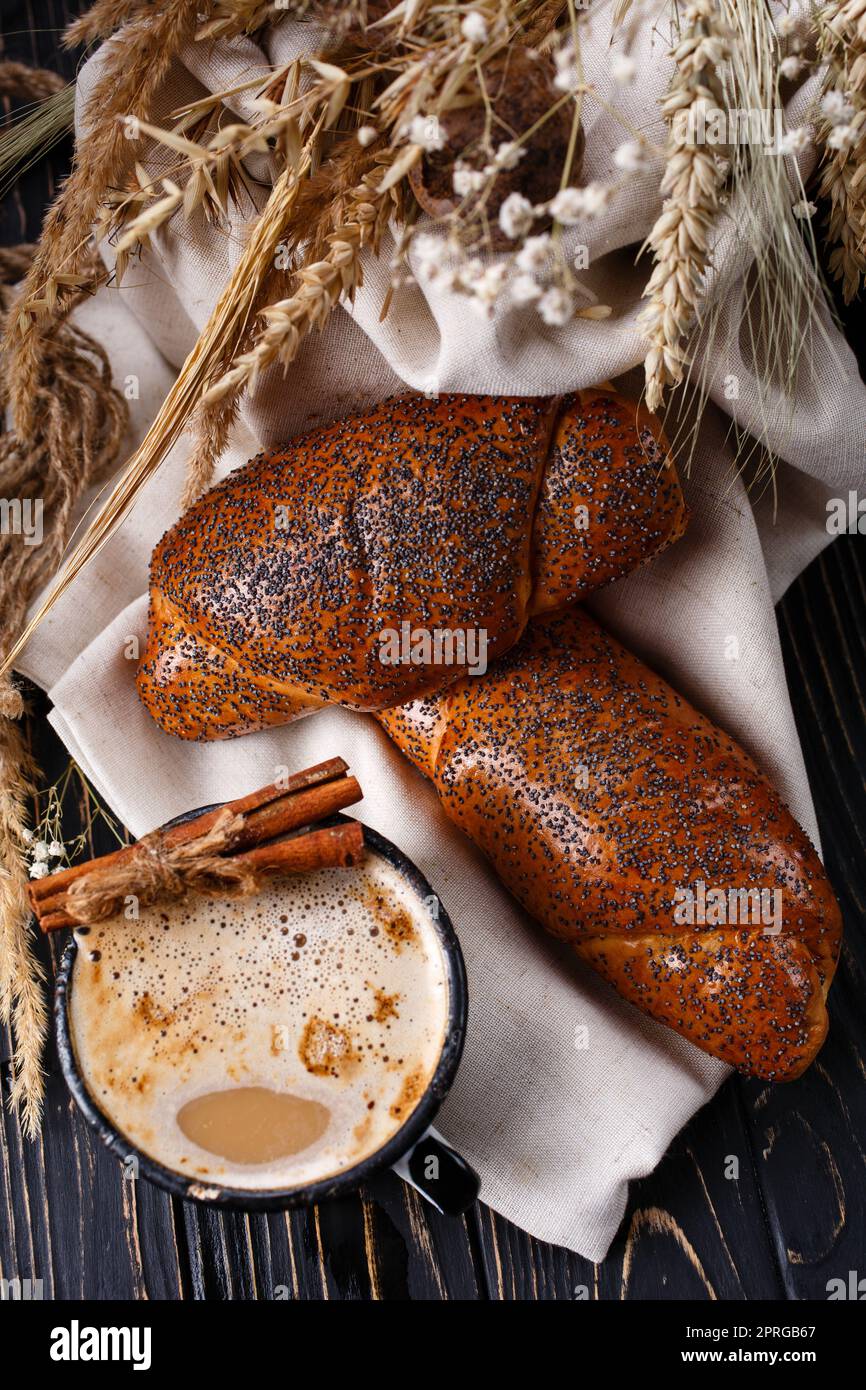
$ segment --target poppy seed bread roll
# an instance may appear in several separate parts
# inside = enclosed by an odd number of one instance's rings
[[[374,712],[440,689],[472,666],[473,635],[488,661],[509,650],[533,614],[559,608],[633,569],[667,546],[684,528],[686,514],[677,474],[658,422],[647,411],[610,390],[597,389],[562,398],[519,399],[453,395],[400,397],[261,455],[217,484],[188,510],[157,545],[152,559],[149,631],[137,678],[140,697],[164,730],[188,739],[216,739],[290,721],[331,701]],[[467,647],[451,646],[451,659],[384,659],[383,635],[415,632],[465,635]]]
[[[563,615],[532,623],[523,639],[483,677],[465,677],[437,696],[377,715],[388,733],[435,786],[447,816],[487,855],[506,887],[547,930],[568,943],[627,1000],[708,1052],[744,1072],[777,1082],[796,1078],[813,1059],[828,1029],[825,1000],[841,946],[840,912],[817,854],[769,782],[746,753],[578,608]]]

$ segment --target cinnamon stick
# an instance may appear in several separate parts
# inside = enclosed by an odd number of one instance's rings
[[[170,850],[209,833],[225,809],[243,818],[243,824],[228,848],[244,849],[332,815],[361,799],[362,791],[356,779],[346,775],[348,766],[342,758],[335,758],[293,775],[280,784],[272,784],[242,798],[216,807],[191,820],[159,833],[162,849]],[[136,851],[134,843],[93,860],[80,863],[29,883],[28,890],[31,905],[37,917],[61,909],[66,890],[78,879],[96,869],[119,866],[132,860]]]
[[[329,867],[347,867],[361,862],[364,855],[363,829],[359,822],[351,821],[342,825],[311,830],[302,834],[258,846],[248,851],[230,856],[233,862],[245,867],[257,875],[289,875]],[[39,921],[42,932],[83,925],[61,905],[49,911],[42,910]],[[98,878],[97,866],[101,861],[91,861],[90,872]]]

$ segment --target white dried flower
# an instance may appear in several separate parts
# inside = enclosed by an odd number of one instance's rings
[[[533,204],[519,192],[512,192],[502,203],[499,213],[499,223],[502,230],[507,237],[514,239],[524,237],[530,230],[534,216]]]
[[[851,148],[857,140],[857,129],[852,125],[834,125],[828,134],[827,139],[828,148],[845,151]]]
[[[44,877],[50,872],[48,864],[43,861],[38,861],[31,864],[29,871],[29,875],[31,879],[39,879]]]
[[[476,46],[483,44],[488,38],[488,28],[487,23],[483,15],[477,11],[470,11],[463,19],[461,25],[461,31],[464,38],[470,43]]]
[[[610,198],[610,190],[603,185],[596,183],[592,183],[581,189],[567,188],[560,191],[548,205],[549,212],[563,225],[573,225],[584,217],[593,217],[605,208]]]
[[[784,133],[779,141],[776,152],[781,155],[793,155],[805,151],[809,145],[809,135],[806,127],[798,127]]]
[[[472,289],[473,295],[471,302],[473,309],[487,317],[492,316],[496,301],[500,295],[507,279],[508,268],[506,262],[500,261],[479,269],[481,262],[474,261],[470,263],[474,273],[463,281]]]
[[[362,148],[366,148],[374,142],[378,135],[378,132],[374,126],[370,125],[362,125],[357,132],[357,139]]]
[[[438,117],[418,114],[413,118],[408,128],[408,137],[411,143],[419,146],[427,152],[434,152],[444,149],[445,139]]]
[[[639,173],[644,171],[648,166],[648,154],[644,145],[638,139],[625,142],[618,146],[613,155],[614,165],[625,172]]]
[[[569,42],[554,52],[554,58],[556,69],[556,74],[554,78],[554,85],[559,91],[576,93],[582,84],[577,64],[574,46]]]
[[[412,239],[411,248],[415,255],[419,275],[429,280],[433,280],[441,270],[443,255],[443,248],[439,238],[429,233],[419,233]]]
[[[795,33],[797,25],[796,15],[786,14],[779,18],[776,25],[779,35],[783,37],[789,37]]]
[[[49,844],[43,840],[35,841],[33,848],[33,856],[36,861],[44,861],[48,859],[49,855]]]
[[[63,843],[57,840],[54,840],[48,844],[48,850],[49,856],[56,858],[62,857],[65,852],[65,847]]]
[[[636,73],[636,63],[631,56],[621,53],[612,54],[610,61],[611,73],[615,82],[622,86],[630,85],[634,80]]]
[[[569,322],[574,314],[574,304],[567,292],[559,287],[553,286],[544,293],[538,303],[538,309],[544,322],[551,326],[561,326]]]
[[[476,170],[462,160],[457,160],[452,176],[452,186],[455,193],[458,197],[464,198],[483,188],[485,181],[485,176],[482,171]]]
[[[530,272],[544,270],[548,262],[552,244],[550,235],[546,233],[528,237],[515,258],[516,267],[521,271]]]
[[[534,278],[529,273],[522,273],[515,278],[511,285],[511,295],[515,303],[522,305],[534,302],[542,296],[542,289]]]
[[[811,218],[817,211],[817,206],[813,202],[806,200],[801,200],[793,205],[792,210],[794,216],[799,219],[804,219]]]
[[[843,92],[838,90],[832,90],[825,93],[821,101],[821,112],[831,125],[847,124],[850,120],[854,113],[854,107]]]
[[[25,844],[32,844],[35,837],[35,832],[29,828],[24,828],[21,832],[21,838]]]
[[[501,292],[507,279],[508,267],[506,261],[496,261],[485,267],[475,283],[474,289],[476,296],[483,300],[493,302]]]
[[[572,187],[567,187],[556,194],[549,204],[549,211],[555,219],[565,225],[571,225],[580,220],[584,212],[584,203],[582,190]]]
[[[585,215],[591,217],[595,216],[606,208],[610,200],[611,190],[603,185],[595,182],[589,184],[582,190]]]
[[[494,167],[498,171],[515,169],[527,153],[527,149],[514,142],[500,142],[494,157]]]
[[[787,79],[796,79],[800,74],[804,66],[803,60],[799,57],[795,55],[789,55],[780,62],[779,69],[782,76]]]

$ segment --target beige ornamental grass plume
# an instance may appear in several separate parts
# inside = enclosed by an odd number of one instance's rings
[[[726,109],[718,68],[729,55],[729,38],[719,16],[719,7],[708,0],[698,0],[685,9],[678,41],[671,53],[677,68],[661,108],[670,126],[661,191],[667,200],[647,239],[656,262],[643,296],[649,301],[638,320],[650,344],[645,363],[647,405],[654,411],[662,404],[666,388],[681,383],[687,363],[685,345],[697,318],[710,258],[713,225],[725,176],[713,146],[696,142],[696,133],[702,112]]]

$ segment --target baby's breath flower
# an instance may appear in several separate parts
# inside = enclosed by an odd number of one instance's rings
[[[500,142],[494,157],[494,166],[497,171],[509,171],[515,169],[527,153],[526,148],[514,142]]]
[[[445,144],[444,134],[437,117],[418,114],[414,117],[408,127],[408,137],[411,143],[420,146],[427,152],[435,152],[443,149]]]
[[[515,303],[523,305],[537,301],[542,296],[542,289],[534,278],[528,273],[522,273],[515,278],[511,285],[511,295]]]
[[[501,293],[506,281],[508,270],[507,263],[503,261],[495,262],[482,268],[480,261],[471,261],[468,273],[464,278],[464,283],[472,292],[471,307],[484,317],[491,317],[494,311],[495,304]]]
[[[50,857],[58,858],[63,856],[65,852],[65,847],[63,843],[57,840],[52,840],[48,846],[48,852]]]
[[[777,151],[780,155],[792,155],[800,153],[807,149],[809,144],[809,134],[805,127],[798,127],[784,133],[778,142]]]
[[[640,173],[644,171],[648,164],[648,157],[646,147],[639,141],[633,140],[622,143],[615,151],[613,158],[615,166],[626,172]]]
[[[548,261],[552,244],[550,235],[545,233],[539,235],[528,237],[514,259],[517,267],[521,271],[530,272],[544,270]]]
[[[502,230],[508,238],[515,239],[525,236],[530,229],[533,221],[534,211],[532,203],[520,193],[512,192],[502,203],[499,213],[499,223]]]
[[[610,198],[610,189],[598,183],[592,183],[581,189],[569,188],[561,190],[548,205],[549,212],[563,225],[572,225],[584,217],[593,217],[605,208]]]
[[[795,33],[797,25],[796,15],[786,14],[779,18],[777,22],[777,30],[780,36],[785,37],[789,37]]]
[[[549,211],[554,218],[565,225],[570,225],[579,221],[584,211],[583,195],[581,190],[573,187],[568,187],[559,191],[549,204]]]
[[[29,871],[29,875],[31,879],[39,879],[44,877],[50,872],[48,864],[43,860],[39,860],[31,864]]]
[[[485,176],[482,171],[474,169],[464,161],[458,160],[455,165],[452,176],[452,186],[456,195],[463,198],[483,188],[485,181]]]
[[[634,80],[636,73],[636,65],[634,59],[624,53],[615,53],[610,60],[610,69],[615,82],[622,86],[630,85]]]
[[[362,148],[367,148],[377,137],[378,133],[375,127],[371,125],[362,125],[357,132],[357,139]]]
[[[29,845],[33,843],[35,836],[35,832],[30,828],[24,828],[21,832],[21,837],[24,843]]]
[[[796,79],[800,74],[804,66],[803,59],[795,55],[789,55],[780,62],[779,68],[781,75],[787,79]]]
[[[582,191],[585,215],[591,217],[596,215],[605,209],[610,201],[611,193],[610,189],[601,184],[595,182],[587,185]]]
[[[438,238],[428,233],[420,233],[412,239],[411,248],[415,255],[417,263],[419,275],[431,281],[436,278],[440,271],[443,257],[443,248]]]
[[[463,19],[461,25],[461,31],[464,38],[470,43],[476,46],[483,44],[487,40],[488,34],[487,23],[483,15],[476,11],[470,11]]]
[[[823,115],[832,125],[845,124],[850,120],[854,113],[854,108],[844,92],[837,90],[831,90],[825,93],[821,101],[821,110]]]
[[[559,287],[552,285],[542,296],[538,302],[538,309],[544,322],[551,326],[561,326],[567,323],[574,317],[574,305],[573,301],[566,291]]]
[[[848,150],[857,141],[857,129],[852,125],[843,125],[839,124],[832,127],[827,136],[827,144],[829,148],[840,150]]]
[[[554,52],[554,58],[556,69],[556,74],[554,78],[554,86],[559,90],[565,92],[575,92],[579,89],[581,82],[575,55],[575,49],[571,43],[567,43]]]
[[[813,202],[806,200],[800,200],[792,206],[792,211],[794,216],[799,219],[807,219],[812,217],[817,211],[817,206]]]
[[[35,861],[39,862],[47,860],[49,856],[49,847],[46,841],[40,840],[35,842],[32,853]]]

